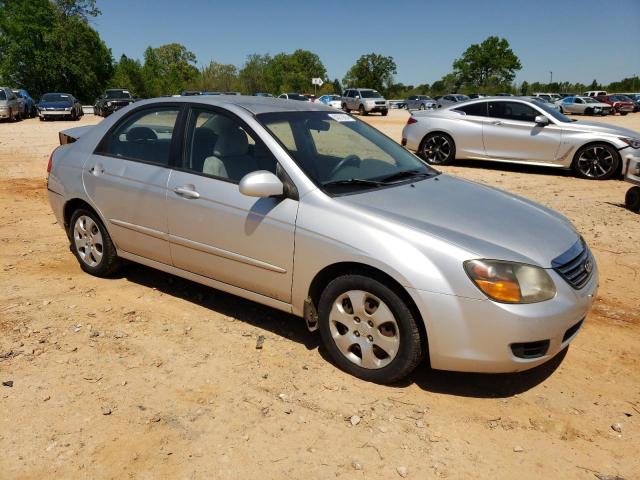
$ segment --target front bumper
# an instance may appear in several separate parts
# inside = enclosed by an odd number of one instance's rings
[[[553,270],[547,270],[557,287],[557,294],[553,299],[535,304],[502,304],[488,300],[480,300],[434,293],[413,289],[408,289],[422,315],[427,333],[431,366],[436,369],[472,372],[497,373],[515,372],[529,369],[546,362],[563,350],[571,341],[580,329],[592,305],[598,287],[598,273],[596,268],[587,284],[581,290],[575,290]],[[534,346],[541,342],[545,345],[544,353],[534,358],[522,358],[513,354],[522,344]]]
[[[10,118],[10,113],[9,109],[0,109],[0,119],[3,119]]]
[[[379,112],[388,111],[389,108],[387,104],[381,105],[373,105],[363,104],[366,112]]]
[[[72,115],[72,111],[68,110],[39,110],[38,113],[39,116],[42,117],[59,116],[57,117],[70,116]]]

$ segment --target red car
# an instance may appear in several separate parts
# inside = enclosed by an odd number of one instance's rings
[[[613,109],[613,114],[618,113],[623,116],[628,113],[633,112],[634,106],[633,102],[626,96],[622,95],[612,94],[614,95],[601,95],[594,97],[599,101],[611,105]]]

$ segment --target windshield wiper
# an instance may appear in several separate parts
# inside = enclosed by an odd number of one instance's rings
[[[435,173],[428,172],[424,172],[417,170],[403,170],[387,176],[383,178],[379,181],[385,184],[398,180],[401,180],[406,178],[417,177],[428,177],[434,175]]]
[[[357,178],[349,178],[351,179],[346,179],[328,182],[323,184],[324,187],[338,186],[343,185],[356,185],[369,186],[373,186],[377,187],[386,184],[381,181],[370,180]]]

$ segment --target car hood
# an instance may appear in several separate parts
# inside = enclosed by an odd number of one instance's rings
[[[42,108],[55,108],[62,109],[71,107],[72,105],[66,102],[40,102],[39,105]]]
[[[521,197],[487,186],[441,174],[435,177],[404,185],[335,198],[337,201],[359,209],[363,213],[380,217],[388,222],[399,224],[459,246],[478,258],[490,258],[534,264],[550,269],[552,260],[568,250],[578,241],[579,235],[569,221],[559,213]]]
[[[636,131],[613,125],[599,122],[585,121],[577,121],[575,122],[562,124],[563,128],[580,131],[598,132],[603,133],[634,138],[640,138],[640,133]]]

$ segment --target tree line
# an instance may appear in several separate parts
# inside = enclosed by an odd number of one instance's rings
[[[344,87],[355,86],[376,89],[388,98],[403,98],[413,94],[439,95],[449,93],[511,93],[524,95],[539,91],[580,93],[586,90],[640,91],[640,79],[636,76],[603,86],[594,80],[589,84],[563,82],[514,84],[515,75],[523,67],[506,39],[492,35],[480,43],[469,46],[458,59],[453,60],[451,72],[431,84],[407,85],[395,81],[397,66],[393,58],[374,53],[362,55],[348,71],[342,80],[328,78],[326,68],[318,55],[308,50],[298,49],[291,53],[265,54],[254,53],[247,57],[241,67],[213,61],[199,68],[195,54],[179,43],[146,48],[142,61],[123,55],[115,62],[110,50],[90,24],[90,19],[101,14],[94,0],[0,0],[0,83],[28,89],[35,98],[48,91],[65,91],[73,94],[85,102],[92,102],[106,86],[127,88],[137,97],[146,98],[176,94],[186,90],[252,93],[313,92],[310,78],[322,78],[324,83],[317,93],[341,93]]]

